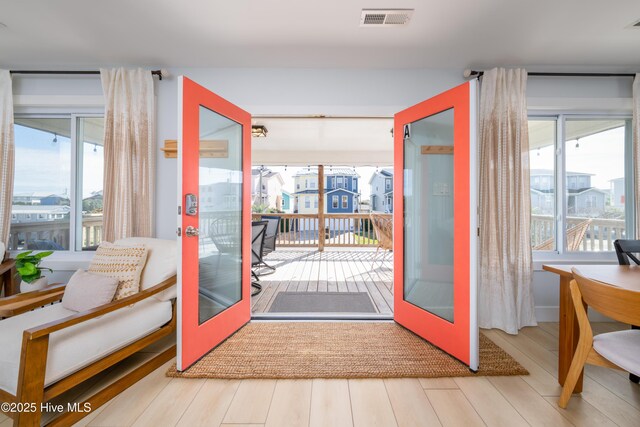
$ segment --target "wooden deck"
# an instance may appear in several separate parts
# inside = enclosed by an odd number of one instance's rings
[[[309,292],[368,292],[378,314],[390,316],[393,312],[393,280],[392,273],[393,255],[387,252],[383,262],[383,251],[376,252],[375,248],[326,248],[324,252],[320,252],[315,249],[299,248],[280,248],[265,257],[265,261],[277,270],[270,275],[267,268],[261,270],[264,274],[259,278],[264,290],[252,299],[252,314],[267,314],[277,294],[284,291]]]

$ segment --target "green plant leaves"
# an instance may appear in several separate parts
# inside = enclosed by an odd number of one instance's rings
[[[39,259],[41,259],[51,255],[52,253],[53,255],[53,251],[45,251],[35,254],[35,257]]]
[[[32,255],[33,251],[26,251],[16,256],[16,269],[22,280],[28,283],[31,283],[42,276],[42,270],[48,270],[53,273],[52,269],[39,267],[39,265],[42,259],[52,254],[54,251],[44,251]]]

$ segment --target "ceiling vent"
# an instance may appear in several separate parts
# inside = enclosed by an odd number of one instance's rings
[[[640,20],[637,21],[629,25],[627,28],[636,29],[640,29]]]
[[[361,14],[360,25],[362,27],[395,27],[407,25],[411,18],[414,11],[413,9],[363,9]]]

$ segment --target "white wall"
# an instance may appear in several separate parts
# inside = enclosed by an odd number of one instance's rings
[[[158,147],[162,146],[164,139],[177,139],[177,75],[183,74],[208,88],[254,115],[317,115],[388,116],[463,82],[462,70],[417,70],[303,69],[228,69],[174,68],[169,70],[172,76],[155,84],[158,103],[157,116],[157,131]],[[600,111],[625,111],[631,107],[631,79],[530,77],[527,85],[530,110],[547,111],[562,108],[590,109]],[[98,108],[102,92],[99,78],[95,76],[76,77],[16,76],[14,80],[14,93],[19,104],[15,111],[35,111],[57,102],[72,104],[74,98],[86,108]],[[164,159],[162,152],[158,150],[157,162],[156,233],[159,238],[175,238],[176,218],[176,159]],[[557,320],[557,276],[537,270],[534,276],[534,292],[539,320]]]

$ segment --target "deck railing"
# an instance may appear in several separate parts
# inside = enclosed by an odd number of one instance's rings
[[[626,238],[625,227],[625,221],[621,219],[607,219],[593,218],[581,242],[579,251],[614,251],[613,242],[617,239],[621,239]],[[554,231],[555,221],[554,217],[547,215],[532,215],[531,220],[531,229],[532,245],[534,248],[541,243],[553,237]],[[588,219],[584,217],[567,217],[567,227],[569,228]]]
[[[279,234],[277,240],[277,245],[285,247],[320,247],[321,232],[324,234],[324,247],[377,247],[376,236],[368,214],[361,213],[347,214],[324,214],[324,227],[320,227],[320,219],[318,214],[291,214],[287,213],[267,214],[254,214],[253,219],[258,220],[265,216],[277,216],[281,218]],[[383,214],[391,219],[391,214]]]
[[[48,220],[18,223],[11,223],[10,234],[9,249],[14,250],[22,250],[27,249],[27,243],[36,241],[54,243],[65,250],[69,250],[70,240],[70,227],[69,218],[64,219]],[[82,219],[82,250],[92,250],[96,248],[102,240],[103,226],[103,219],[102,215],[84,215]]]

